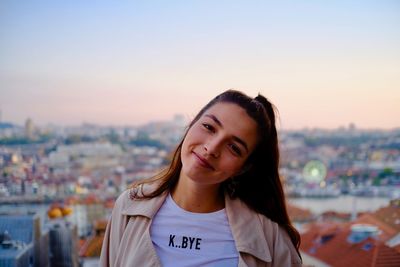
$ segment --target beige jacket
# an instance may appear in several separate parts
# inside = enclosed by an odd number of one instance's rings
[[[165,193],[158,197],[144,200],[131,200],[129,197],[129,189],[119,196],[116,202],[109,222],[108,223],[102,248],[100,260],[100,266],[105,267],[123,267],[127,266],[131,267],[142,266],[161,266],[160,262],[150,237],[150,228],[153,218],[163,203],[168,194]],[[294,247],[285,231],[275,223],[263,216],[252,211],[241,201],[237,199],[233,200],[226,196],[225,199],[225,206],[228,220],[230,224],[236,247],[240,254],[239,261],[239,266],[301,266],[301,261]]]

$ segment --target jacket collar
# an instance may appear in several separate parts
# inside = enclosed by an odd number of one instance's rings
[[[264,230],[261,223],[261,219],[257,213],[249,209],[249,207],[239,199],[232,199],[227,195],[225,195],[225,207],[227,216],[238,251],[250,254],[265,262],[271,262],[272,260],[269,246],[265,238]],[[127,205],[123,208],[122,213],[123,215],[134,216],[144,216],[152,219],[161,207],[169,193],[165,192],[159,196],[148,199],[138,199],[126,201]],[[139,189],[139,194],[145,194],[155,188],[153,185],[144,185]]]

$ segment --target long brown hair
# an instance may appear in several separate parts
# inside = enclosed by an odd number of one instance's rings
[[[138,189],[138,185],[158,180],[158,188],[149,194],[138,194],[133,189],[131,197],[151,198],[159,195],[166,191],[174,188],[178,181],[182,166],[181,157],[182,144],[188,131],[192,126],[209,108],[217,103],[224,102],[233,103],[238,105],[247,111],[247,114],[257,122],[259,134],[259,143],[247,160],[246,165],[248,167],[247,171],[234,178],[236,184],[232,185],[232,179],[228,179],[222,183],[221,189],[229,194],[232,198],[237,197],[247,204],[250,208],[259,213],[264,215],[284,228],[288,234],[298,253],[300,244],[300,236],[298,232],[291,223],[287,211],[285,197],[279,174],[279,154],[278,139],[275,121],[275,107],[270,101],[260,94],[253,99],[239,91],[233,90],[228,90],[215,97],[207,105],[203,107],[190,124],[184,136],[174,152],[170,166],[165,170],[153,177],[137,183],[133,186]]]

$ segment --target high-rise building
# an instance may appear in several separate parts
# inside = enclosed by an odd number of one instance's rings
[[[58,220],[53,222],[51,227],[49,231],[50,261],[52,267],[78,267],[79,263],[77,247],[78,238],[77,231],[77,227],[70,223],[63,220]]]
[[[29,139],[34,139],[34,125],[32,119],[28,118],[25,123],[25,136]]]

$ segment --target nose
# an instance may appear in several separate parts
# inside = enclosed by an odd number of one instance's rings
[[[216,138],[208,140],[209,141],[204,144],[204,149],[208,155],[213,156],[211,157],[218,158],[220,155],[220,143]]]

